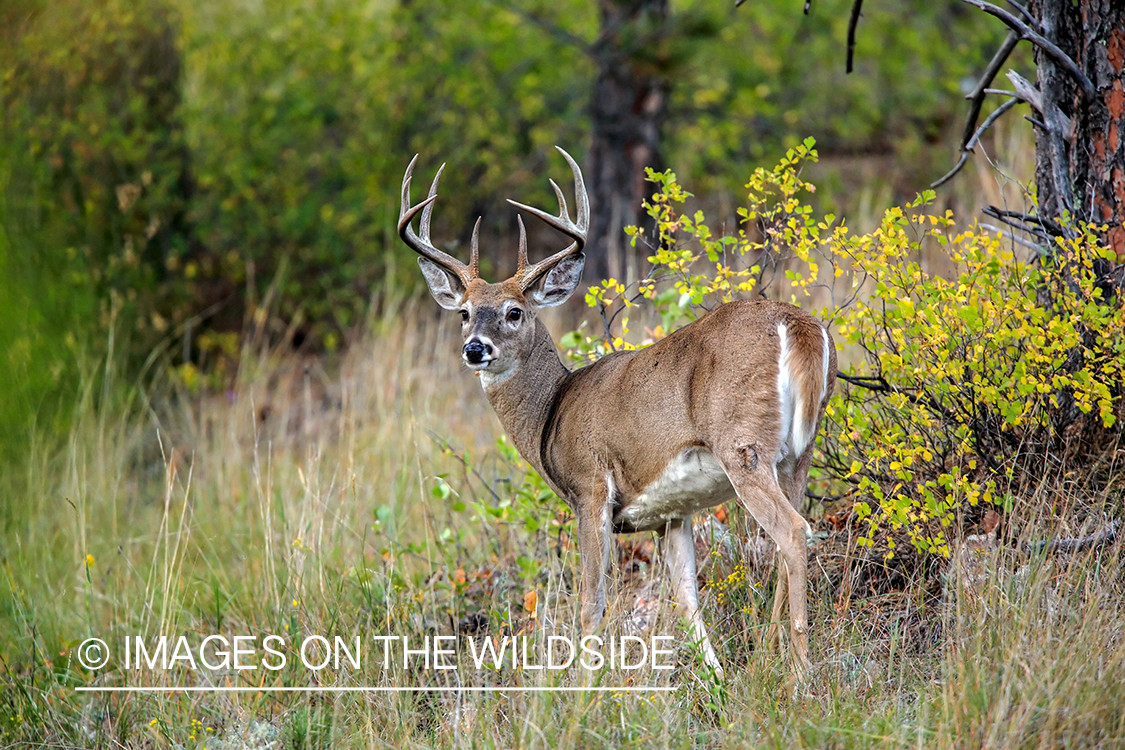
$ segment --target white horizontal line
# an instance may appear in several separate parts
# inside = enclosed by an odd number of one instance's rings
[[[418,691],[441,692],[638,692],[671,692],[677,690],[676,686],[581,687],[575,686],[541,687],[518,686],[507,687],[469,686],[462,687],[452,686],[341,687],[288,686],[268,687],[238,686],[213,686],[135,687],[131,686],[99,687],[79,686],[74,689],[78,692],[277,692],[414,692]]]

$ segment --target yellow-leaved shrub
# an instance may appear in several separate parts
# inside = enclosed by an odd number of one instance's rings
[[[810,307],[829,327],[840,350],[841,374],[819,442],[817,478],[853,501],[866,546],[889,530],[903,530],[918,551],[949,554],[948,528],[962,508],[984,502],[1010,509],[1014,495],[1050,452],[1083,436],[1114,431],[1119,417],[1122,373],[1125,368],[1125,307],[1105,275],[1118,259],[1099,239],[1096,226],[1063,226],[1063,233],[1029,260],[1015,256],[1012,241],[975,226],[960,228],[951,213],[932,212],[933,192],[928,190],[908,205],[887,210],[875,231],[860,235],[832,215],[817,217],[802,197],[815,189],[800,177],[800,166],[817,157],[811,139],[791,150],[776,168],[753,173],[738,233],[717,237],[701,212],[682,213],[688,194],[671,171],[648,175],[659,189],[646,206],[656,225],[654,238],[631,228],[632,239],[650,244],[652,268],[645,278],[628,286],[612,278],[591,288],[585,299],[602,314],[603,333],[596,337],[581,329],[564,336],[563,344],[575,362],[589,362],[606,351],[648,345],[724,301],[769,291]],[[649,301],[660,318],[639,343],[629,343],[629,316],[644,299]],[[888,554],[894,554],[894,537],[887,535]]]

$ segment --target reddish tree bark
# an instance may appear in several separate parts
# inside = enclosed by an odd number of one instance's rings
[[[1036,124],[1036,182],[1042,216],[1058,219],[1067,211],[1075,219],[1108,225],[1104,238],[1121,260],[1125,260],[1125,72],[1125,4],[1119,0],[1079,0],[1073,3],[1053,0],[1036,0],[1028,10],[1039,20],[1043,36],[1054,43],[1076,63],[1094,85],[1094,97],[1085,96],[1076,81],[1052,56],[1036,46],[1037,81],[1042,100],[1040,123]],[[1052,127],[1051,111],[1055,108],[1065,116],[1060,127]]]

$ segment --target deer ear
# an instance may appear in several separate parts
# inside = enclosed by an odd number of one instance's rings
[[[418,257],[418,263],[423,274],[430,292],[439,305],[446,310],[455,310],[459,309],[466,290],[464,285],[459,277],[426,258]]]
[[[529,290],[529,296],[537,307],[550,307],[560,305],[568,299],[579,284],[584,266],[584,253],[567,257],[560,261]]]

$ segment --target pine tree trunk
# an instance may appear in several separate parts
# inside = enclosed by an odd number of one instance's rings
[[[1074,3],[1052,0],[1037,0],[1030,9],[1033,16],[1040,19],[1043,35],[1073,59],[1094,85],[1095,97],[1086,98],[1074,78],[1040,47],[1035,52],[1042,105],[1036,130],[1036,179],[1041,215],[1058,220],[1066,211],[1075,219],[1108,225],[1104,238],[1120,259],[1125,259],[1125,57],[1125,3],[1120,0],[1079,0]],[[1122,281],[1119,273],[1114,281],[1119,287]]]
[[[1095,272],[1101,276],[1107,300],[1122,288],[1125,256],[1125,54],[1125,3],[1120,0],[1078,0],[1074,3],[1057,0],[1034,0],[1028,11],[1039,23],[1042,35],[1069,56],[1093,84],[1094,96],[1085,94],[1074,76],[1038,45],[1035,50],[1039,99],[1036,113],[1036,181],[1040,216],[1057,222],[1068,214],[1072,221],[1083,221],[1106,226],[1101,239],[1116,252],[1117,262],[1096,260]],[[1085,434],[1087,439],[1097,439],[1098,421],[1085,419],[1069,388],[1062,390],[1052,417],[1057,434],[1072,437]],[[1076,348],[1065,366],[1073,372],[1084,365],[1081,349]],[[1094,346],[1098,331],[1086,331],[1087,345]],[[1074,236],[1078,230],[1063,223],[1062,234]]]
[[[589,158],[588,179],[592,196],[592,214],[587,253],[588,279],[613,278],[635,280],[643,270],[642,265],[647,252],[640,248],[633,250],[623,230],[628,225],[644,226],[647,217],[641,210],[641,202],[647,194],[644,167],[664,168],[660,148],[663,124],[666,116],[669,84],[666,75],[647,57],[646,52],[662,33],[669,14],[668,0],[605,0],[600,3],[602,31],[594,48],[599,65],[592,100],[592,145]]]

